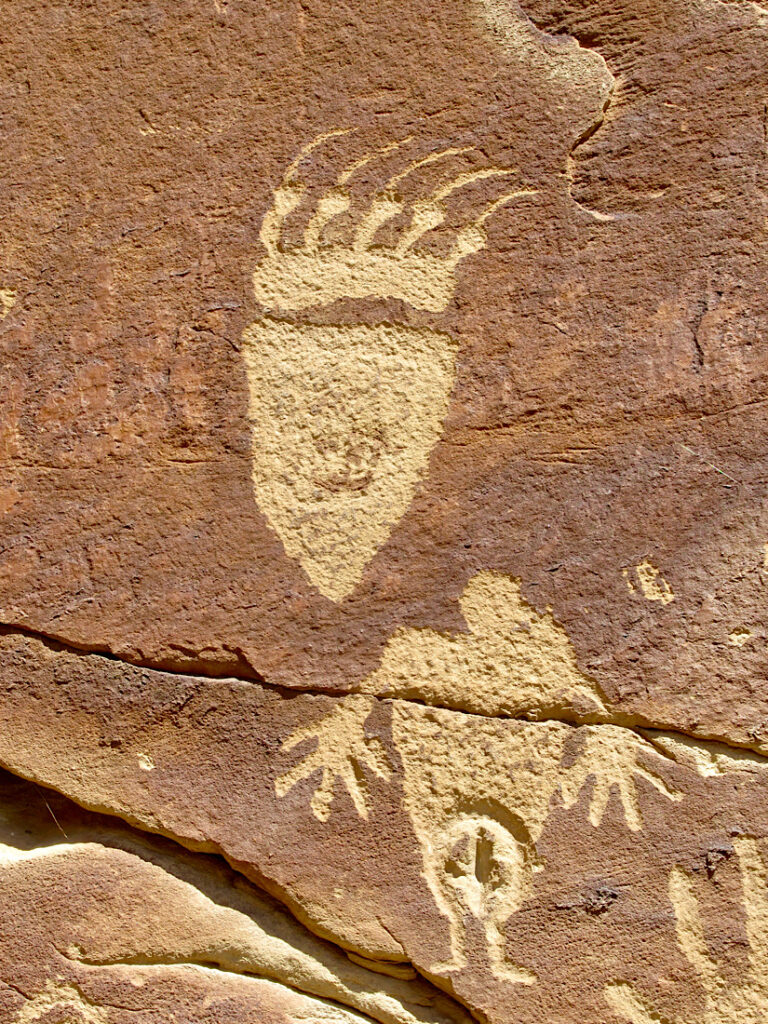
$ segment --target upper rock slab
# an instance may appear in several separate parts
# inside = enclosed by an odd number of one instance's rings
[[[641,722],[761,746],[768,714],[765,679],[766,477],[765,110],[768,22],[759,4],[714,2],[575,3],[403,0],[394,17],[378,4],[163,1],[132,11],[109,0],[97,10],[84,2],[10,6],[5,20],[0,262],[3,417],[0,435],[0,622],[158,667],[264,678],[288,687],[397,693],[410,658],[425,676],[407,684],[441,707],[507,706],[510,685],[534,686],[531,715]],[[516,586],[508,634],[479,631],[468,609],[480,578],[501,581],[491,606]],[[517,679],[497,682],[530,646],[526,622],[558,641]],[[412,652],[451,651],[450,671],[441,679]],[[567,684],[553,692],[557,666],[567,666]],[[464,671],[487,659],[480,683]]]

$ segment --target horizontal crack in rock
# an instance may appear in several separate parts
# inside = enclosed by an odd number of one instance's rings
[[[768,766],[768,760],[757,745],[740,741],[724,732],[703,729],[690,733],[672,722],[653,720],[645,716],[612,711],[598,719],[581,717],[576,713],[554,713],[549,709],[541,714],[535,713],[516,715],[502,713],[486,714],[455,704],[431,702],[410,697],[396,697],[406,703],[437,708],[475,717],[540,723],[558,722],[576,727],[587,725],[594,727],[607,726],[622,728],[646,738],[645,730],[665,732],[698,742],[721,744],[740,753],[751,752],[756,762]],[[340,698],[359,691],[353,685],[347,690],[320,689],[316,687],[289,687],[271,682],[262,677],[250,679],[237,676],[210,675],[158,668],[154,665],[128,661],[106,650],[81,648],[29,628],[0,622],[0,635],[17,635],[36,640],[53,649],[78,657],[94,657],[135,669],[141,669],[159,674],[175,676],[203,683],[226,683],[261,686],[287,697],[292,697],[299,693]],[[395,698],[368,693],[377,701],[385,703]]]

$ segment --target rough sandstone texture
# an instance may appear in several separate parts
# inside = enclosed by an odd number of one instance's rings
[[[735,0],[155,0],[149,3],[8,0],[0,29],[0,767],[0,1024],[315,1024],[763,1024],[768,1018],[768,236],[768,4]]]

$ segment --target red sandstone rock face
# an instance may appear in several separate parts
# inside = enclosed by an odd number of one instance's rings
[[[0,624],[0,763],[87,806],[218,855],[282,901],[311,930],[353,954],[375,999],[382,961],[406,966],[398,1011],[313,989],[300,991],[346,1006],[326,1019],[449,1020],[748,1023],[766,1018],[764,902],[768,725],[765,589],[768,577],[766,216],[768,13],[760,3],[668,0],[491,0],[339,4],[196,0],[128,5],[10,4],[3,25],[0,278]],[[33,978],[4,977],[0,1015],[23,1022],[76,1011],[85,1022],[123,1019],[35,944]],[[201,1001],[232,979],[202,979],[168,963],[140,1013],[206,1021]],[[280,990],[248,988],[232,996],[231,1019],[311,1019],[322,1011]],[[66,893],[116,867],[66,852],[46,891]],[[92,912],[61,899],[61,918],[40,917],[43,933]],[[90,935],[120,930],[108,909]],[[18,918],[0,944],[25,942]],[[37,870],[13,854],[13,871]]]

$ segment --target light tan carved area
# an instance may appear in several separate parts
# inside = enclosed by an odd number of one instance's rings
[[[12,310],[17,300],[17,294],[15,290],[8,288],[0,288],[0,322],[2,322]]]
[[[343,700],[335,711],[319,721],[296,731],[282,743],[281,750],[287,753],[308,740],[316,740],[315,748],[288,771],[277,778],[275,785],[276,794],[282,798],[298,783],[321,771],[320,781],[311,798],[310,805],[313,814],[319,821],[328,821],[337,784],[344,786],[359,816],[367,819],[369,811],[369,798],[365,769],[382,779],[389,780],[392,774],[385,750],[380,740],[366,735],[365,724],[374,704],[373,699],[358,695],[352,695]]]
[[[752,631],[745,627],[735,627],[729,634],[728,641],[729,645],[741,648],[745,646],[753,637]]]
[[[389,1024],[466,1024],[465,1011],[421,981],[375,973],[350,960],[341,950],[307,932],[281,907],[211,859],[170,849],[172,844],[155,843],[123,828],[89,841],[68,841],[29,848],[38,827],[25,809],[0,810],[0,899],[9,920],[23,920],[23,935],[0,937],[0,963],[12,970],[15,948],[48,978],[36,991],[29,993],[13,1024],[52,1019],[46,1016],[54,1007],[68,1012],[76,1024],[109,1024],[111,1011],[84,994],[95,978],[116,985],[125,980],[134,988],[168,981],[173,997],[181,999],[186,989],[185,976],[167,974],[182,967],[207,972],[206,978],[191,978],[204,992],[221,991],[235,1006],[256,998],[287,1011],[280,1020],[336,1021],[352,1024],[366,1020]],[[78,835],[100,832],[56,818],[60,831]],[[46,937],[42,947],[33,946],[37,933]],[[48,972],[44,957],[53,957]]]
[[[252,428],[252,480],[257,503],[280,538],[288,555],[298,560],[313,583],[326,596],[338,602],[355,588],[365,567],[410,505],[432,449],[439,439],[454,380],[455,345],[447,335],[435,331],[387,325],[310,326],[265,319],[252,324],[244,333],[242,346],[249,386],[249,415]]]
[[[393,741],[402,762],[404,802],[421,847],[425,877],[437,906],[449,922],[451,957],[426,968],[436,976],[463,970],[469,961],[466,915],[482,922],[489,967],[501,981],[534,984],[534,974],[507,955],[503,930],[506,921],[530,896],[534,872],[542,870],[535,845],[552,810],[554,796],[568,809],[584,798],[589,826],[600,827],[612,799],[630,831],[643,829],[640,790],[674,802],[683,796],[663,778],[671,757],[631,730],[604,724],[576,728],[563,722],[540,723],[488,718],[392,700]],[[282,751],[299,756],[276,780],[276,793],[282,797],[301,780],[313,779],[312,813],[323,822],[348,798],[361,816],[369,814],[368,780],[376,776],[386,781],[392,776],[378,738],[366,735],[365,723],[376,701],[356,694],[341,700],[332,712],[286,738]]]
[[[592,90],[597,93],[596,109],[601,110],[609,98],[614,86],[614,80],[604,58],[598,51],[582,48],[573,37],[559,37],[555,39],[538,30],[514,0],[471,0],[480,20],[492,34],[494,41],[521,63],[545,79],[552,79],[565,89],[577,91]]]
[[[739,862],[748,949],[748,970],[740,983],[735,984],[728,980],[710,953],[704,922],[696,895],[693,879],[680,868],[674,868],[669,877],[669,897],[674,911],[678,945],[699,978],[705,997],[704,1015],[667,1018],[657,1011],[650,1000],[629,983],[618,981],[605,988],[605,998],[617,1017],[632,1024],[764,1024],[768,1017],[768,870],[765,857],[765,844],[743,835],[732,843]]]
[[[66,1024],[109,1024],[109,1017],[106,1008],[96,1006],[88,1001],[75,983],[48,979],[43,989],[27,1001],[26,1005],[13,1017],[12,1024],[30,1024],[48,1019],[62,1020],[62,1013]]]
[[[450,172],[451,162],[474,150],[460,146],[444,148],[407,161],[388,177],[359,213],[357,225],[346,243],[325,243],[324,234],[333,221],[352,207],[353,199],[348,183],[359,170],[409,145],[411,138],[391,142],[354,159],[341,168],[334,183],[321,195],[313,212],[308,215],[301,245],[291,249],[283,244],[283,232],[288,218],[303,205],[307,188],[301,177],[302,166],[318,146],[335,137],[350,134],[349,128],[325,132],[306,145],[287,169],[261,224],[260,239],[266,253],[253,274],[255,297],[266,309],[292,311],[327,305],[339,299],[398,298],[417,309],[439,313],[447,307],[455,291],[455,269],[463,259],[487,247],[484,224],[502,205],[537,194],[526,188],[507,189],[484,206],[470,222],[456,232],[450,251],[442,258],[418,249],[419,240],[445,222],[450,198],[458,189],[489,178],[507,179],[515,173],[509,169],[491,166]],[[441,183],[416,199],[405,199],[400,188],[407,177],[440,160],[450,169]],[[384,247],[376,244],[378,232],[400,215],[407,215],[407,222],[394,245]]]
[[[563,627],[555,621],[550,610],[538,614],[522,597],[519,581],[499,573],[480,572],[469,581],[459,601],[469,632],[446,635],[429,629],[401,628],[389,639],[378,668],[359,684],[362,693],[422,700],[431,705],[453,708],[489,715],[570,718],[577,721],[601,721],[609,717],[599,686],[580,671],[573,646]]]
[[[252,475],[255,498],[290,556],[298,560],[315,586],[329,599],[339,602],[355,588],[366,566],[410,505],[441,431],[455,377],[456,344],[444,333],[389,324],[346,323],[318,328],[266,317],[249,325],[241,338],[249,385],[252,432]],[[306,163],[319,145],[353,132],[342,129],[327,131],[306,145],[287,169],[261,224],[260,239],[266,253],[253,272],[254,296],[269,312],[300,311],[326,306],[340,299],[400,299],[419,311],[443,312],[453,297],[457,264],[488,245],[484,225],[496,211],[516,200],[536,196],[537,190],[507,187],[512,170],[490,166],[462,166],[462,159],[480,156],[470,147],[447,147],[399,163],[361,207],[349,184],[361,169],[407,150],[412,138],[396,140],[347,161],[311,211],[303,211],[308,188],[302,179]],[[447,254],[439,257],[419,247],[422,238],[445,223],[453,194],[476,183],[496,179],[506,186],[457,231]],[[352,209],[357,212],[357,223],[348,240],[327,240],[328,229]],[[402,184],[425,171],[443,168],[443,174],[406,199]],[[293,215],[305,217],[302,243],[292,249],[284,239],[286,224]],[[392,245],[379,244],[379,232],[402,222]]]
[[[655,746],[668,756],[703,777],[718,777],[734,772],[744,772],[763,778],[768,783],[768,758],[748,750],[729,746],[719,742],[709,742],[697,741],[685,735],[650,729],[641,729],[642,734]]]
[[[631,569],[624,568],[623,575],[631,594],[638,593],[648,601],[655,602],[666,605],[672,602],[675,596],[669,584],[661,574],[659,569],[646,559]]]
[[[485,766],[487,744],[499,749],[489,763],[502,775],[487,791],[522,820],[535,842],[549,813],[551,796],[558,791],[567,807],[575,803],[590,779],[589,821],[599,827],[613,792],[618,796],[628,827],[637,831],[643,824],[635,783],[641,778],[672,801],[681,798],[655,769],[665,760],[678,757],[627,728],[603,722],[578,730],[579,755],[567,770],[561,767],[566,745],[577,733],[564,721],[483,720],[479,715],[569,719],[589,722],[610,717],[597,686],[579,671],[569,637],[548,611],[540,615],[521,598],[519,582],[501,574],[483,571],[470,580],[459,603],[471,632],[447,636],[431,630],[405,629],[396,632],[385,649],[380,666],[359,685],[365,693],[346,696],[323,718],[294,732],[283,741],[282,753],[299,755],[276,779],[275,792],[281,798],[301,781],[312,778],[315,786],[309,805],[320,821],[329,820],[334,800],[346,792],[360,817],[369,816],[368,778],[390,779],[392,772],[379,739],[367,735],[365,725],[377,697],[402,698],[393,702],[395,724],[407,722],[418,731],[422,722],[430,723],[426,735],[412,748],[409,730],[396,728],[394,738],[408,777],[409,752],[413,757],[412,782],[415,787],[421,771],[418,750],[430,759],[433,748],[445,762],[440,774],[445,792],[451,792],[451,773],[474,778],[473,758]],[[505,773],[514,765],[520,786],[512,789]],[[432,710],[406,704],[406,700],[424,701]],[[520,765],[536,766],[530,777]],[[450,706],[473,714],[456,714]]]

